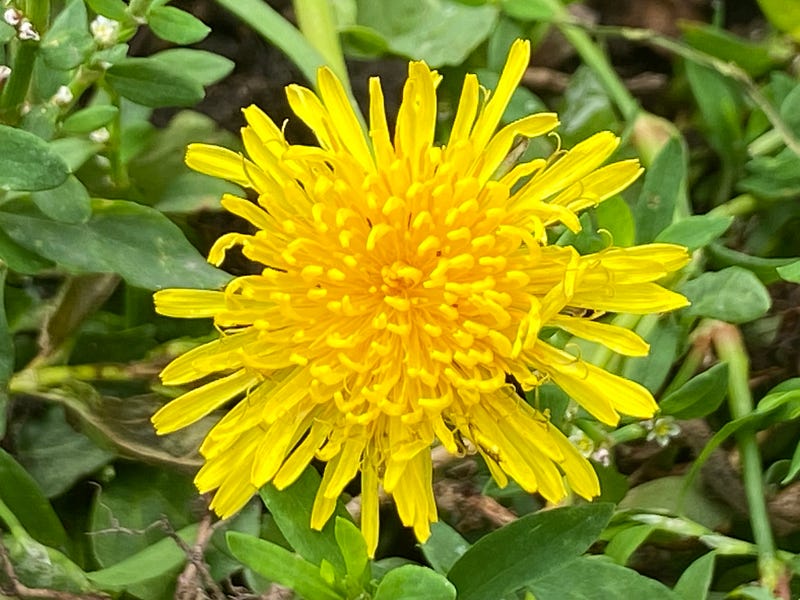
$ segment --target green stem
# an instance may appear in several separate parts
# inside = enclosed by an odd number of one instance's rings
[[[758,553],[759,572],[763,584],[770,590],[774,589],[781,576],[782,567],[776,556],[776,550],[766,505],[760,454],[756,438],[756,430],[742,428],[735,433],[740,452],[744,485],[749,507],[751,524]],[[720,360],[726,361],[729,366],[728,395],[730,412],[733,420],[741,419],[751,414],[754,408],[754,404],[749,387],[749,360],[740,333],[734,325],[718,322],[714,328],[714,344]]]
[[[347,70],[335,22],[332,6],[330,0],[294,0],[293,4],[299,28],[309,42],[321,55],[346,88],[350,88]]]
[[[742,194],[719,205],[712,209],[708,214],[716,216],[744,216],[755,212],[758,208],[758,203],[755,197],[749,194]]]
[[[0,497],[0,518],[5,524],[8,530],[15,539],[19,541],[30,539],[30,536],[24,528],[21,523]]]
[[[0,97],[0,115],[6,123],[14,124],[19,119],[21,106],[25,101],[30,84],[34,64],[38,48],[38,42],[32,41],[20,41],[14,59],[11,73],[3,89],[3,93]]]
[[[23,11],[24,15],[32,24],[37,32],[42,36],[49,26],[50,10],[50,0],[26,0]]]
[[[696,341],[691,347],[681,365],[670,382],[662,392],[661,397],[665,397],[685,384],[695,375],[703,363],[707,350],[707,342],[704,346],[701,342]]]

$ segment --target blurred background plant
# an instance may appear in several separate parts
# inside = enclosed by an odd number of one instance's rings
[[[298,0],[294,2],[121,0],[4,0],[0,33],[0,277],[4,312],[0,312],[0,588],[6,596],[76,598],[254,597],[279,598],[286,586],[307,599],[538,598],[776,598],[797,597],[800,543],[800,317],[800,240],[800,83],[797,78],[800,7],[796,1],[651,0],[639,2],[532,0]],[[535,57],[503,120],[543,110],[558,110],[564,148],[602,129],[623,136],[619,157],[641,156],[648,173],[631,189],[582,216],[583,232],[553,231],[551,240],[589,253],[606,246],[665,241],[688,245],[694,260],[671,285],[692,300],[691,307],[667,316],[615,315],[612,322],[632,328],[652,344],[648,358],[621,358],[596,346],[562,337],[549,340],[579,351],[582,357],[645,385],[661,402],[657,418],[608,430],[576,409],[565,394],[549,384],[530,396],[596,465],[604,488],[600,503],[541,511],[544,502],[512,485],[498,490],[475,457],[450,457],[435,451],[437,499],[442,520],[422,547],[386,511],[377,561],[370,561],[352,516],[359,514],[357,484],[322,533],[308,530],[311,501],[320,477],[311,469],[285,493],[268,487],[232,521],[214,523],[190,480],[201,461],[195,450],[209,423],[156,439],[148,417],[175,392],[159,388],[156,374],[170,359],[213,335],[210,323],[171,320],[153,314],[151,292],[166,287],[218,288],[231,276],[208,265],[202,257],[218,234],[244,226],[220,209],[222,193],[243,194],[236,186],[188,170],[182,163],[186,143],[202,141],[236,148],[241,106],[258,103],[278,122],[290,117],[282,87],[291,82],[313,83],[316,67],[327,63],[351,87],[352,98],[363,106],[368,75],[381,74],[392,116],[409,59],[423,59],[447,75],[439,91],[442,129],[452,116],[463,72],[475,72],[488,90],[495,85],[508,48],[517,36],[532,39]],[[314,143],[295,117],[285,125],[290,139]],[[551,154],[555,140],[531,142],[525,156]],[[242,257],[224,265],[233,275],[249,272]]]

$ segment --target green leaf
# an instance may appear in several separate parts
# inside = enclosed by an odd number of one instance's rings
[[[3,158],[0,162],[0,190],[38,191],[54,188],[64,182],[68,174],[67,165],[50,147],[44,140],[30,133],[4,125],[0,125],[0,154]]]
[[[758,43],[752,42],[712,25],[702,23],[686,21],[679,21],[678,25],[682,31],[685,41],[692,47],[726,62],[734,62],[754,77],[762,75],[781,62],[781,58],[776,56],[773,47],[766,43]]]
[[[126,58],[110,67],[106,72],[106,81],[122,96],[145,106],[155,108],[161,107],[192,106],[204,98],[203,86],[197,81],[173,66],[152,58]]]
[[[405,565],[388,572],[380,582],[373,597],[374,600],[456,600],[456,588],[443,576],[430,569],[415,565]]]
[[[644,543],[650,535],[656,528],[652,525],[636,525],[624,529],[612,537],[605,549],[604,554],[614,560],[614,562],[622,566],[626,565],[630,557],[640,545]]]
[[[50,28],[41,39],[40,52],[43,60],[50,68],[58,70],[70,70],[82,64],[94,48],[94,41],[88,30],[86,8],[83,0],[70,0],[58,14]]]
[[[467,6],[448,0],[399,0],[389,3],[378,3],[368,0],[358,0],[358,25],[369,27],[385,38],[391,51],[409,58],[425,60],[428,65],[434,68],[446,65],[460,65],[490,34],[498,15],[497,7],[488,5],[478,6]]]
[[[111,122],[119,112],[118,107],[111,105],[96,105],[78,111],[69,116],[62,124],[62,131],[69,134],[83,134],[91,132]]]
[[[346,573],[353,582],[361,582],[365,585],[369,580],[369,558],[366,543],[359,529],[349,520],[339,517],[335,517],[335,538],[345,562]]]
[[[17,461],[4,450],[0,449],[0,497],[30,535],[41,543],[54,548],[65,548],[68,543],[67,535],[58,517],[47,499],[35,481]]]
[[[51,262],[44,259],[16,243],[0,228],[0,258],[10,269],[19,273],[31,275],[36,274],[45,269],[53,266]]]
[[[731,84],[729,80],[715,70],[687,60],[685,66],[688,80],[702,116],[702,124],[707,132],[709,143],[724,160],[732,165],[736,165],[744,152],[743,134],[739,112],[741,101],[741,93]]]
[[[681,387],[667,395],[659,404],[661,412],[679,419],[690,419],[703,417],[717,410],[727,394],[728,363],[719,363],[706,371],[692,378]]]
[[[784,280],[796,283],[800,283],[800,260],[796,260],[795,262],[782,266],[776,268],[777,272]]]
[[[318,567],[299,556],[273,543],[237,532],[229,532],[226,537],[231,553],[246,566],[267,579],[288,587],[307,600],[342,600],[343,596],[330,586],[320,574]]]
[[[446,574],[463,554],[469,549],[470,545],[457,531],[442,521],[431,524],[431,535],[427,541],[420,546],[421,551],[430,565],[439,573]]]
[[[681,329],[673,316],[668,315],[657,319],[653,316],[642,319],[636,329],[637,333],[650,344],[650,353],[643,357],[628,357],[624,359],[621,374],[626,378],[641,384],[654,393],[662,386],[670,370],[678,351],[678,346],[681,339]]]
[[[735,218],[731,216],[697,215],[693,215],[671,224],[656,236],[655,241],[682,245],[693,251],[706,246],[721,236],[730,226]]]
[[[5,545],[17,576],[21,582],[30,587],[39,588],[45,587],[65,592],[79,593],[92,591],[92,587],[85,574],[81,568],[60,551],[42,544],[27,536],[18,536],[14,538],[5,535],[2,541]]]
[[[50,149],[63,160],[70,172],[75,172],[104,146],[90,140],[72,137],[67,137],[54,140],[49,144]]]
[[[114,20],[122,22],[128,20],[127,5],[121,0],[85,0],[86,2],[93,11],[98,14]]]
[[[315,469],[309,467],[290,487],[279,491],[270,483],[261,488],[260,495],[264,503],[274,518],[279,530],[294,549],[305,559],[315,565],[321,565],[322,561],[326,560],[333,565],[337,572],[342,573],[346,571],[345,561],[335,536],[335,521],[337,517],[349,520],[349,515],[341,502],[337,502],[336,510],[321,531],[312,530],[310,524],[313,504],[321,479]]]
[[[138,589],[151,590],[151,587],[146,585],[148,581],[154,580],[161,581],[165,577],[175,573],[188,560],[185,553],[172,538],[164,538],[159,541],[115,564],[100,570],[87,573],[88,579],[103,590],[110,592],[132,591]],[[178,530],[177,535],[191,546],[196,538],[198,527],[196,523]]]
[[[613,514],[613,506],[609,504],[592,505],[563,508],[527,515],[480,539],[456,562],[447,576],[457,588],[459,600],[484,600],[488,598],[500,598],[531,583],[557,569],[566,562],[582,554],[597,538]]]
[[[31,193],[31,199],[43,214],[54,220],[69,223],[85,223],[91,215],[91,200],[88,192],[83,185],[74,175],[70,175],[59,187]]]
[[[714,552],[710,552],[697,559],[685,570],[676,584],[673,590],[684,600],[701,600],[707,598],[708,592],[712,581],[716,556]]]
[[[593,557],[582,557],[569,562],[561,568],[537,581],[530,586],[537,600],[618,600],[622,598],[645,598],[649,600],[680,600],[677,595],[658,581],[643,576],[633,570]]]
[[[91,220],[83,224],[61,223],[46,218],[32,206],[7,203],[0,212],[0,225],[14,241],[69,268],[85,272],[116,272],[132,285],[149,289],[159,289],[168,287],[219,288],[231,278],[227,274],[209,265],[186,240],[181,231],[158,211],[131,202],[110,200],[93,200]]]
[[[706,248],[711,264],[717,268],[735,266],[744,268],[756,275],[763,284],[767,285],[782,279],[778,269],[789,265],[798,259],[792,258],[764,258],[753,256],[727,248],[718,243],[712,243]]]
[[[501,5],[504,13],[516,19],[523,21],[531,21],[535,22],[550,21],[555,17],[557,5],[547,0],[502,0]]]
[[[214,53],[202,50],[182,48],[173,48],[153,54],[150,58],[160,61],[175,70],[179,70],[204,86],[208,86],[220,81],[229,75],[235,66],[234,62],[224,57]]]
[[[0,439],[5,438],[6,428],[6,418],[9,398],[8,391],[9,380],[13,374],[14,366],[15,352],[12,335],[9,329],[5,299],[5,282],[8,269],[8,265],[0,259]],[[2,245],[0,245],[0,256],[2,256]]]
[[[636,239],[639,244],[651,242],[672,223],[676,205],[684,190],[686,175],[686,157],[682,140],[672,137],[657,155],[651,167],[646,173],[643,187],[636,204],[634,211],[636,222]]]
[[[155,7],[149,11],[147,17],[148,25],[159,38],[176,44],[187,45],[201,41],[209,34],[210,28],[197,18],[187,12],[171,6]]]
[[[730,267],[717,272],[707,272],[688,282],[682,287],[681,292],[691,301],[691,305],[685,309],[689,316],[713,318],[733,323],[743,323],[752,321],[764,315],[769,310],[771,303],[769,292],[754,274],[747,270],[739,267]]]
[[[606,230],[611,234],[614,246],[619,246],[623,247],[632,246],[635,242],[635,224],[633,214],[627,202],[621,196],[617,195],[604,201],[595,208],[598,228]]]
[[[45,495],[50,498],[60,495],[72,487],[77,481],[94,472],[114,458],[115,454],[97,446],[83,434],[76,431],[67,423],[63,406],[49,406],[44,414],[37,419],[30,419],[25,422],[18,435],[17,446],[18,460],[37,482]]]
[[[239,186],[211,176],[195,172],[188,172],[174,177],[167,183],[154,207],[165,213],[187,213],[196,212],[201,210],[222,211],[221,199],[224,194],[232,194],[238,196],[243,196],[244,192]]]
[[[784,0],[758,0],[758,4],[766,17],[775,28],[781,31],[788,33],[796,41],[800,41],[800,7],[796,3],[788,2]]]

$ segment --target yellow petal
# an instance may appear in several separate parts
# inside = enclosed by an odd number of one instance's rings
[[[154,295],[155,309],[157,313],[166,316],[184,318],[205,318],[214,317],[216,313],[226,309],[225,293],[220,291],[189,289],[166,289],[157,291]]]
[[[556,113],[540,113],[525,117],[511,123],[503,128],[493,136],[484,151],[484,164],[478,177],[482,182],[488,180],[506,157],[517,136],[532,138],[545,134],[555,128],[559,123]]]
[[[455,146],[457,142],[467,139],[475,119],[477,112],[479,100],[479,83],[476,75],[468,73],[465,77],[459,102],[448,142],[448,147]]]
[[[250,180],[245,171],[245,163],[249,162],[242,155],[221,147],[205,144],[194,143],[188,145],[185,160],[186,164],[192,169],[211,176],[224,179],[245,187],[250,187]]]
[[[383,169],[387,169],[391,164],[394,159],[394,150],[392,146],[385,112],[383,91],[382,90],[379,78],[373,76],[369,81],[370,109],[370,136],[372,140],[377,165]]]
[[[502,71],[496,88],[476,121],[470,138],[475,148],[482,148],[488,143],[498,124],[517,86],[529,64],[530,56],[530,43],[526,40],[517,39],[512,45],[505,65]]]
[[[563,191],[549,201],[552,204],[563,205],[576,212],[595,205],[625,189],[643,173],[638,160],[629,160],[616,162],[600,168],[585,176],[579,181]]]
[[[241,369],[235,373],[202,386],[186,393],[173,400],[156,412],[151,419],[158,433],[163,434],[172,432],[192,424],[254,385],[260,379],[257,374]]]
[[[575,336],[594,342],[599,343],[616,352],[629,356],[646,356],[649,351],[649,344],[636,334],[630,330],[610,324],[587,319],[558,314],[550,318],[548,324],[553,324]]]
[[[689,302],[684,296],[666,289],[654,283],[639,283],[637,284],[608,286],[600,289],[578,289],[569,301],[572,306],[602,311],[638,314],[646,314],[670,311],[688,306]]]

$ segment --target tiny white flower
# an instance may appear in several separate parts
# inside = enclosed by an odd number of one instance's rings
[[[21,12],[14,8],[9,8],[4,11],[3,18],[6,23],[15,27],[21,23],[23,17]]]
[[[36,31],[31,22],[27,19],[23,18],[18,27],[18,36],[20,40],[26,40],[39,41],[40,39],[39,33]]]
[[[641,423],[648,431],[646,441],[655,441],[659,446],[664,447],[668,445],[671,439],[679,435],[681,431],[680,426],[676,423],[674,418],[669,416],[646,420]]]
[[[611,454],[609,448],[602,446],[591,454],[590,458],[596,462],[604,467],[610,466],[611,462]]]
[[[25,102],[21,105],[20,110],[20,114],[24,116],[30,112],[32,108],[31,104],[29,102]]]
[[[102,127],[89,133],[89,139],[94,142],[99,143],[104,143],[108,141],[110,137],[110,134],[107,128]]]
[[[90,29],[96,42],[102,47],[109,47],[116,43],[120,27],[120,22],[98,15],[90,24]]]
[[[72,101],[74,97],[71,91],[68,86],[62,85],[58,89],[52,98],[52,102],[58,106],[64,106],[68,105]]]
[[[592,439],[581,429],[574,426],[569,436],[570,441],[583,456],[587,458],[591,456],[595,449],[595,445]]]
[[[0,65],[0,84],[4,82],[8,79],[11,74],[12,70],[11,68],[5,65]]]

